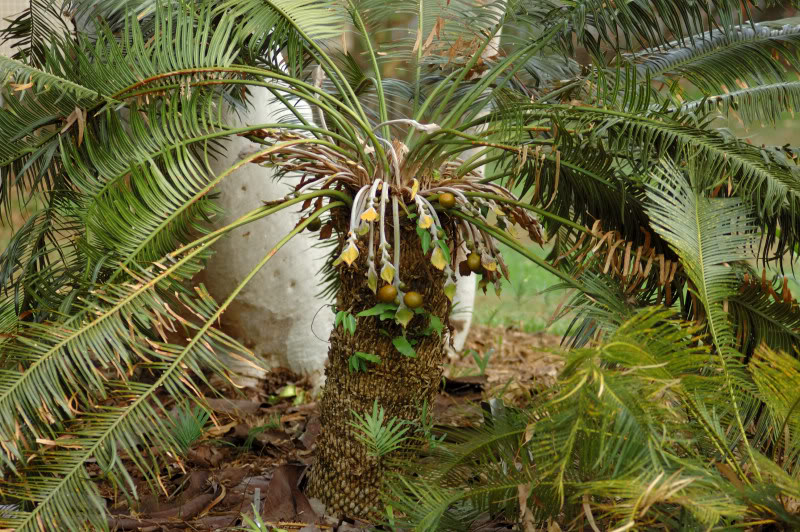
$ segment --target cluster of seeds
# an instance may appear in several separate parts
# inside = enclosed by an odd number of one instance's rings
[[[501,276],[508,278],[509,273],[492,233],[500,232],[512,239],[512,225],[523,227],[534,242],[542,243],[541,228],[537,220],[521,207],[512,193],[499,185],[481,182],[480,175],[474,171],[458,176],[459,159],[446,161],[440,168],[414,171],[404,167],[405,147],[400,141],[386,142],[392,162],[392,176],[370,175],[363,166],[328,147],[310,143],[299,146],[287,145],[271,152],[262,162],[301,174],[300,183],[286,200],[314,190],[333,189],[346,192],[353,197],[345,243],[334,264],[352,265],[360,255],[358,240],[364,238],[368,255],[366,281],[378,301],[398,305],[396,320],[405,326],[414,314],[412,310],[424,306],[422,294],[408,290],[402,279],[400,268],[400,240],[401,214],[413,220],[424,251],[430,254],[430,261],[445,277],[444,292],[452,302],[456,288],[456,270],[461,275],[480,274],[480,286],[485,290],[491,283],[499,293]],[[287,143],[302,137],[275,129],[264,129],[256,136],[260,139]],[[424,131],[435,130],[435,126],[412,123],[413,127]],[[321,223],[316,220],[307,227],[314,231],[319,230]],[[458,261],[459,250],[466,251],[466,259]],[[451,239],[445,230],[443,220],[451,227]],[[393,231],[392,244],[386,234],[389,226]],[[319,197],[313,208],[319,208],[323,199]],[[311,207],[308,199],[303,210]]]
[[[361,238],[367,238],[367,283],[379,302],[396,303],[398,307],[397,320],[404,325],[412,314],[407,311],[423,306],[422,294],[412,291],[405,291],[406,286],[401,280],[399,245],[392,246],[386,237],[386,222],[390,212],[395,242],[399,242],[400,213],[408,212],[416,223],[416,228],[424,249],[430,249],[430,261],[445,277],[444,292],[452,302],[456,286],[456,264],[461,275],[480,274],[483,288],[491,283],[499,290],[500,276],[508,277],[508,271],[496,242],[485,228],[490,226],[508,228],[509,209],[493,200],[465,194],[486,188],[486,196],[513,197],[500,187],[465,181],[446,183],[419,193],[417,179],[412,180],[411,186],[399,189],[377,178],[372,184],[363,186],[355,195],[346,242],[336,263],[354,264],[360,253],[357,242]],[[538,223],[521,209],[510,212],[513,222],[526,227],[537,242],[542,242]],[[448,242],[443,222],[449,219],[458,219],[455,241]],[[455,258],[457,249],[463,245],[469,253],[460,263]],[[460,212],[480,221],[479,225],[458,218]],[[491,210],[496,216],[496,221],[490,222],[486,217]],[[377,234],[378,246],[374,245]]]

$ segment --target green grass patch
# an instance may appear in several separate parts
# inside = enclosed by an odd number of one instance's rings
[[[532,333],[545,330],[557,334],[564,334],[568,325],[567,320],[561,320],[547,326],[559,303],[564,299],[566,291],[544,291],[560,282],[558,278],[507,247],[500,244],[501,251],[510,273],[510,280],[501,280],[502,293],[499,297],[495,295],[493,288],[489,288],[486,295],[479,291],[474,304],[474,319],[477,323],[493,326],[512,327],[519,330]],[[547,250],[529,242],[528,246],[537,256],[546,257]]]

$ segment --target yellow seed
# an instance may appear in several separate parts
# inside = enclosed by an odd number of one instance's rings
[[[403,299],[404,303],[410,308],[414,309],[422,306],[423,302],[423,296],[417,292],[411,291],[406,293]]]
[[[438,199],[439,204],[443,207],[448,209],[454,207],[456,203],[456,199],[454,195],[450,193],[445,192],[440,195]]]
[[[388,284],[381,287],[378,291],[377,295],[377,299],[381,302],[385,303],[389,303],[394,301],[397,295],[397,289],[392,285]]]

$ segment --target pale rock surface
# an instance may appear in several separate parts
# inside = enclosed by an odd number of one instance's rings
[[[451,324],[453,328],[453,345],[451,354],[460,352],[464,347],[469,331],[472,319],[474,302],[476,291],[477,276],[474,273],[466,277],[459,276],[456,283],[456,292],[453,299],[453,311],[451,315]],[[459,253],[458,261],[465,260],[465,254]]]
[[[333,314],[328,302],[317,296],[320,289],[318,271],[324,261],[325,250],[312,246],[317,241],[317,233],[303,232],[295,237],[276,254],[241,292],[222,317],[222,325],[225,331],[248,347],[270,367],[284,366],[299,374],[308,374],[315,384],[322,382],[327,351],[327,340],[333,325]],[[202,280],[216,300],[224,299],[279,240],[292,230],[300,219],[297,205],[234,230],[214,246],[215,254],[209,263]],[[226,213],[217,223],[221,226],[231,223],[244,214],[263,205],[263,201],[277,200],[292,190],[288,183],[274,180],[272,169],[248,163],[223,180],[215,190],[220,196],[217,201]],[[255,87],[252,91],[251,106],[236,117],[241,124],[277,123],[286,110],[272,103],[272,96],[265,88]],[[211,163],[214,170],[218,174],[248,155],[264,148],[242,137],[237,137],[228,141],[226,154]],[[238,371],[256,378],[264,374],[254,368],[232,361]]]

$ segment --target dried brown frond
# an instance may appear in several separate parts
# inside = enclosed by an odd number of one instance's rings
[[[578,275],[590,269],[595,269],[619,281],[624,293],[630,297],[635,297],[636,293],[654,289],[658,291],[656,304],[672,305],[676,297],[683,289],[686,279],[681,264],[677,258],[669,256],[653,247],[651,234],[643,228],[644,240],[640,245],[628,240],[618,231],[602,231],[602,220],[596,220],[589,233],[582,233],[570,249],[558,256],[554,265],[569,257],[577,266],[574,274]]]

